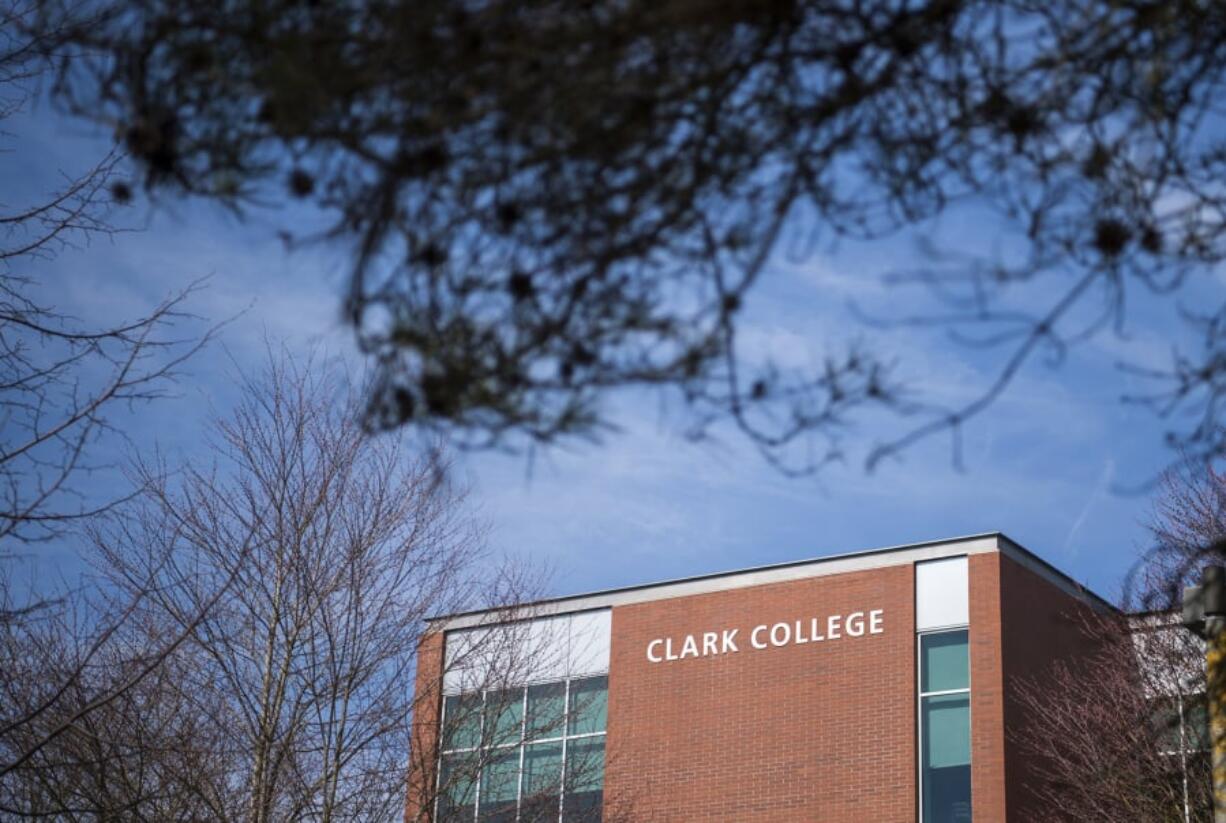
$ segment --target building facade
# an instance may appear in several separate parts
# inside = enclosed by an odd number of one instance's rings
[[[1024,704],[1013,698],[1011,687],[1056,662],[1082,653],[1087,642],[1076,616],[1081,610],[1111,607],[1051,566],[999,533],[891,548],[551,600],[520,609],[445,616],[433,620],[420,649],[408,819],[441,821],[820,821],[824,823],[952,823],[1043,819],[1029,791],[1033,768],[1009,731],[1026,721]]]

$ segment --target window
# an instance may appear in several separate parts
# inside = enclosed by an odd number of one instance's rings
[[[919,638],[919,680],[920,786],[921,823],[969,823],[971,818],[970,725],[970,685],[967,629],[920,634]]]
[[[440,757],[437,815],[439,823],[469,822],[502,823],[597,823],[601,820],[607,704],[607,676],[602,676],[450,696],[444,699],[442,749]]]
[[[1190,694],[1176,694],[1150,700],[1152,732],[1159,754],[1174,756],[1210,750],[1207,704],[1203,693]]]
[[[1203,814],[1210,813],[1212,804],[1210,787],[1212,771],[1207,702],[1204,693],[1176,694],[1153,699],[1150,703],[1150,734],[1158,753],[1168,764],[1168,776],[1175,794],[1182,798],[1183,820],[1188,821],[1201,818]]]

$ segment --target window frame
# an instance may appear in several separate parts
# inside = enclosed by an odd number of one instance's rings
[[[971,726],[971,737],[973,741],[973,706],[971,700],[971,694],[973,683],[973,672],[970,659],[971,650],[969,624],[938,627],[917,631],[915,645],[916,662],[915,671],[916,696],[917,818],[918,823],[929,823],[925,820],[924,795],[924,707],[926,698],[956,695],[967,695],[967,704],[968,722]],[[967,672],[967,685],[961,688],[925,691],[923,687],[925,662],[923,654],[924,639],[928,637],[956,633],[966,634]]]
[[[524,765],[528,746],[542,744],[561,744],[561,759],[558,777],[558,822],[565,821],[566,780],[568,747],[569,740],[607,739],[607,705],[605,728],[596,732],[570,733],[573,710],[571,703],[572,683],[603,678],[606,682],[605,697],[607,702],[608,672],[531,682],[516,686],[481,689],[477,746],[445,748],[448,699],[462,700],[473,697],[477,692],[443,694],[440,707],[439,740],[433,809],[434,820],[439,818],[439,809],[443,794],[442,779],[444,757],[475,753],[479,754],[476,774],[471,778],[474,787],[473,808],[473,821],[481,821],[483,780],[487,764],[483,758],[485,754],[518,747],[515,805],[515,819],[519,820],[523,808]],[[564,684],[563,711],[558,734],[527,738],[529,710],[528,697],[530,689],[537,686]],[[490,694],[511,692],[519,690],[520,710],[519,733],[514,742],[485,744],[484,739],[487,717],[486,708]]]
[[[1178,763],[1178,771],[1181,787],[1184,821],[1190,821],[1192,804],[1189,782],[1189,759],[1196,757],[1212,757],[1212,746],[1209,738],[1206,693],[1202,691],[1188,692],[1177,690],[1171,693],[1159,695],[1150,700],[1151,708],[1165,701],[1168,707],[1175,709],[1174,715],[1179,731],[1178,750],[1159,746],[1156,751],[1157,755],[1165,760]],[[1198,703],[1205,707],[1205,718],[1206,724],[1197,735],[1193,720],[1188,720]],[[1199,740],[1203,747],[1196,745]]]

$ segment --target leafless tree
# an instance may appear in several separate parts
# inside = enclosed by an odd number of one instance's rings
[[[21,555],[37,543],[64,538],[132,496],[135,490],[117,483],[102,439],[124,440],[124,415],[169,391],[182,365],[210,339],[214,331],[197,332],[186,306],[198,284],[179,291],[151,309],[127,319],[85,319],[69,316],[40,281],[39,269],[58,253],[119,233],[113,210],[130,196],[121,174],[122,153],[117,148],[67,174],[40,198],[14,202],[21,188],[6,187],[0,207],[0,673],[0,784],[4,784],[3,812],[12,815],[24,810],[7,791],[12,771],[36,762],[49,744],[72,737],[73,730],[111,702],[131,708],[141,683],[184,638],[166,635],[148,647],[119,646],[123,626],[136,615],[137,601],[103,604],[89,582],[67,589],[20,580]],[[20,0],[0,1],[0,125],[24,111],[52,78],[57,51],[95,21],[92,10],[78,3],[41,22],[39,4]]]
[[[68,248],[76,248],[123,231],[114,221],[115,209],[131,197],[121,172],[124,156],[116,147],[80,172],[64,173],[58,188],[30,202],[0,202],[0,432],[0,561],[8,557],[13,545],[60,537],[68,527],[114,504],[123,494],[98,494],[87,488],[90,476],[104,467],[95,447],[101,435],[123,436],[114,415],[167,393],[181,366],[207,342],[213,332],[191,333],[186,305],[197,284],[176,292],[150,310],[127,319],[92,321],[70,316],[39,292],[38,266]],[[24,110],[53,77],[53,62],[60,49],[97,21],[95,12],[78,3],[60,9],[52,19],[39,18],[45,10],[30,0],[0,1],[0,124]]]
[[[91,800],[79,794],[87,776],[71,771],[66,774],[72,786],[50,794],[51,786],[66,775],[55,770],[82,755],[98,767],[116,766],[108,760],[123,752],[144,761],[154,755],[155,748],[142,748],[133,737],[114,737],[115,729],[108,723],[121,717],[155,717],[149,690],[166,681],[166,673],[192,633],[237,578],[237,569],[221,581],[181,627],[160,626],[141,632],[137,621],[146,620],[153,579],[129,592],[97,586],[83,586],[38,602],[16,601],[5,569],[0,603],[12,617],[0,623],[0,749],[0,813],[18,817],[116,813],[109,790]],[[105,739],[92,746],[80,736],[88,729],[101,729]],[[108,782],[95,774],[91,784],[96,792]],[[115,796],[134,801],[130,793],[114,786]],[[253,532],[244,539],[248,548],[255,536]],[[168,707],[172,718],[179,713]]]
[[[1059,663],[1052,671],[1039,674],[1017,691],[1030,723],[1010,732],[1035,765],[1033,791],[1043,804],[1042,819],[1054,821],[1136,821],[1140,823],[1196,823],[1214,818],[1203,668],[1203,646],[1169,614],[1155,613],[1138,616],[1099,616],[1087,630],[1095,642],[1095,651],[1075,661]]]
[[[1085,630],[1094,647],[1092,653],[1047,672],[1038,672],[1019,692],[1031,724],[1016,731],[1024,748],[1040,762],[1042,782],[1034,787],[1048,805],[1052,819],[1166,821],[1187,823],[1212,820],[1211,766],[1208,755],[1207,687],[1204,642],[1180,623],[1183,587],[1198,582],[1203,565],[1222,562],[1226,535],[1226,476],[1211,466],[1192,460],[1165,475],[1149,526],[1154,543],[1128,575],[1125,587],[1125,612],[1089,620]]]
[[[0,276],[0,378],[3,382],[0,415],[4,436],[0,448],[0,541],[4,546],[61,537],[68,528],[116,504],[126,495],[87,489],[89,477],[113,466],[97,458],[94,448],[103,434],[122,439],[126,434],[114,419],[137,404],[163,397],[170,391],[183,364],[211,339],[212,332],[192,337],[176,326],[189,319],[184,304],[197,287],[180,291],[143,316],[112,326],[85,328],[25,295],[22,289],[30,284],[16,276]]]
[[[1135,605],[1149,610],[1175,610],[1180,608],[1184,587],[1199,583],[1201,570],[1205,565],[1226,563],[1226,475],[1214,464],[1205,465],[1197,461],[1186,461],[1166,473],[1156,503],[1150,529],[1153,540],[1144,562],[1138,565],[1128,580]]]
[[[108,643],[86,655],[81,649],[97,636],[98,619],[84,608],[69,618],[63,598],[39,611],[38,620],[21,623],[21,633],[8,632],[3,646],[6,669],[2,682],[6,705],[24,710],[33,718],[5,731],[2,750],[7,763],[17,761],[16,753],[29,756],[0,776],[0,820],[49,819],[73,821],[124,820],[154,821],[211,819],[218,792],[225,792],[224,776],[213,753],[221,750],[226,741],[217,728],[204,721],[213,713],[209,694],[192,695],[182,688],[195,663],[189,646],[172,655],[155,653],[151,670],[137,673],[143,657],[121,643]],[[41,712],[30,710],[58,686],[56,698]],[[88,656],[89,666],[82,668],[77,663]],[[106,700],[97,701],[98,694],[111,692]]]
[[[289,197],[334,219],[329,233],[354,249],[347,315],[379,372],[367,410],[372,426],[412,423],[448,428],[466,445],[534,443],[601,432],[607,393],[625,385],[676,389],[691,411],[694,434],[730,421],[779,466],[804,472],[839,452],[831,438],[862,407],[902,408],[924,414],[913,430],[871,452],[874,462],[936,432],[952,432],[987,407],[1036,357],[1058,362],[1077,342],[1127,325],[1129,305],[1176,296],[1222,259],[1224,232],[1220,130],[1226,12],[1216,0],[629,0],[610,3],[504,0],[380,0],[335,4],[113,0],[77,42],[85,54],[64,62],[56,97],[65,110],[117,128],[143,168],[147,188],[212,198],[237,209]],[[823,237],[876,239],[961,208],[976,209],[1000,239],[998,255],[937,249],[913,271],[895,273],[941,301],[937,314],[915,317],[901,291],[898,321],[938,325],[975,348],[999,352],[998,372],[970,402],[942,409],[901,393],[880,355],[849,345],[813,371],[797,372],[745,354],[738,331],[746,300],[786,247],[803,254]],[[1179,352],[1169,368],[1151,372],[1153,392],[1136,399],[1171,419],[1171,439],[1192,454],[1221,452],[1222,310],[1213,295],[1188,317],[1204,331],[1204,350]]]
[[[33,309],[26,295],[31,281],[28,276],[9,281],[19,265],[51,259],[58,252],[121,231],[112,221],[114,207],[127,201],[131,193],[119,174],[124,157],[118,145],[78,173],[63,173],[58,187],[29,202],[7,202],[20,187],[12,187],[0,202],[0,268],[6,301],[5,326],[9,325],[11,312],[28,313]],[[0,4],[0,124],[26,111],[52,76],[57,53],[97,20],[92,13],[79,5],[60,9],[53,19],[42,19],[39,4],[30,0],[3,0]],[[7,131],[0,131],[5,141],[13,137]],[[33,311],[34,319],[43,315]]]
[[[101,571],[108,576],[118,602],[139,604],[121,631],[120,647],[157,648],[168,637],[187,636],[153,674],[63,735],[16,775],[16,786],[34,785],[67,808],[140,819],[165,819],[173,808],[190,817],[258,822],[288,820],[397,820],[403,816],[417,643],[429,614],[472,606],[480,600],[526,594],[523,581],[485,556],[479,525],[434,455],[415,455],[403,437],[374,436],[363,430],[338,376],[278,355],[263,374],[243,380],[243,398],[234,412],[216,423],[203,456],[173,475],[152,463],[139,470],[145,494],[92,531]]]

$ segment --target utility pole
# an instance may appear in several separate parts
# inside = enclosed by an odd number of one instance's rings
[[[1226,568],[1215,565],[1204,567],[1201,586],[1185,588],[1183,599],[1183,625],[1198,633],[1206,640],[1206,697],[1208,708],[1214,802],[1214,823],[1226,823]]]

